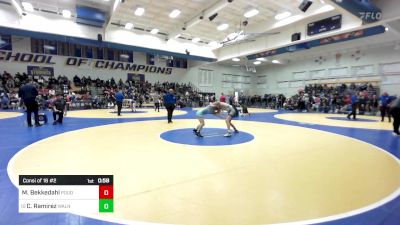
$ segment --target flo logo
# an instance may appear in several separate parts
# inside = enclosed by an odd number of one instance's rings
[[[382,16],[382,13],[380,12],[359,12],[360,16],[360,19],[365,20],[381,20]]]

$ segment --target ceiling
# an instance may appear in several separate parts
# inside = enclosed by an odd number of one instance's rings
[[[111,23],[124,25],[127,23],[133,23],[135,27],[145,28],[147,31],[156,28],[160,30],[160,32],[174,36],[179,33],[188,39],[198,37],[204,42],[209,42],[214,41],[221,42],[228,34],[239,31],[243,29],[242,22],[248,20],[248,27],[270,22],[275,20],[275,15],[280,12],[289,11],[294,15],[304,13],[298,9],[301,1],[297,0],[234,0],[230,3],[226,0],[164,0],[126,0],[116,9],[111,18]],[[225,7],[218,11],[218,15],[214,20],[210,21],[207,15],[195,25],[190,27],[183,31],[184,24],[194,19],[199,18],[202,12],[206,12],[215,5],[225,3]],[[248,19],[244,17],[244,13],[253,7],[259,10],[259,14]],[[137,16],[133,13],[138,6],[144,7],[146,11],[143,16]],[[177,18],[173,19],[169,17],[169,13],[174,9],[178,9],[182,12]],[[229,24],[229,28],[223,31],[217,31],[217,26],[223,23]],[[317,8],[321,6],[323,1],[314,1],[311,7]]]
[[[76,15],[76,6],[81,5],[96,8],[106,12],[108,22],[104,27],[106,33],[108,29],[122,29],[126,23],[131,23],[136,27],[129,32],[147,32],[154,28],[160,29],[158,36],[173,38],[176,34],[180,34],[186,39],[200,38],[202,43],[208,43],[212,41],[220,42],[224,40],[229,34],[243,30],[255,34],[265,33],[272,30],[272,24],[278,21],[274,17],[279,13],[290,11],[292,16],[303,15],[307,18],[310,11],[315,11],[331,1],[325,0],[314,0],[309,10],[305,13],[300,10],[299,6],[302,0],[233,0],[230,4],[228,0],[16,0],[20,2],[30,2],[37,11],[47,11],[60,13],[63,9],[67,9],[71,11],[73,16]],[[328,47],[323,47],[311,50],[296,52],[297,53],[279,55],[279,58],[293,60],[297,58],[301,59],[308,55],[310,51],[319,54],[318,51],[334,51],[337,45],[333,45]],[[245,18],[243,14],[251,8],[255,8],[259,10],[259,14],[250,18]],[[400,25],[399,21],[393,21],[390,25],[393,29],[397,39],[400,34]],[[231,60],[227,60],[220,63],[232,66],[234,64],[245,64],[252,65],[252,62],[246,62],[244,57],[241,63],[236,63]],[[377,43],[389,42],[393,40],[385,34],[385,38],[378,38],[372,40]],[[169,14],[173,9],[179,9],[182,13],[176,18],[170,18]],[[138,6],[142,7],[146,10],[142,16],[136,16],[134,12]],[[217,26],[225,22],[230,26],[225,30],[221,31],[217,30]],[[216,12],[219,13],[211,22],[208,17]],[[113,12],[113,6],[116,1],[120,2],[117,8]],[[361,46],[364,45],[363,41],[355,42]],[[205,15],[202,20],[198,19],[201,15]],[[247,26],[243,25],[243,21],[247,21]],[[263,62],[261,66],[268,65],[268,63]],[[181,29],[186,25],[186,30]],[[195,24],[191,26],[187,24]],[[277,28],[279,32],[281,28]],[[343,48],[347,44],[343,44]]]
[[[359,39],[328,45],[316,47],[311,49],[278,55],[272,57],[268,57],[266,62],[262,62],[257,68],[272,66],[275,65],[270,62],[274,59],[276,59],[282,62],[296,61],[307,60],[313,60],[319,57],[324,57],[331,56],[337,53],[343,53],[354,50],[364,50],[388,46],[393,46],[400,45],[400,33],[397,33],[395,30],[391,29],[383,34]],[[241,61],[239,62],[235,62],[231,60],[226,60],[217,63],[222,65],[235,67],[238,65],[243,65],[254,66],[253,62],[257,60],[249,60],[245,57],[240,57]]]
[[[31,3],[35,10],[53,13],[61,13],[61,11],[65,9],[71,11],[72,15],[76,15],[76,7],[77,5],[86,6],[98,9],[105,12],[109,14],[111,7],[112,3],[113,5],[114,0],[16,0],[21,3],[23,2],[27,2]]]
[[[251,30],[251,34],[256,35],[262,33],[268,32],[267,27],[272,23],[276,22],[275,17],[278,13],[289,11],[294,15],[306,15],[298,8],[302,0],[233,0],[229,4],[228,0],[16,0],[21,3],[26,2],[32,3],[33,7],[38,11],[52,12],[60,14],[63,9],[71,10],[73,16],[76,15],[76,6],[79,5],[87,6],[99,9],[105,12],[109,23],[105,26],[105,30],[118,27],[123,29],[125,23],[132,23],[134,26],[133,32],[149,31],[154,28],[160,29],[158,36],[162,35],[165,38],[174,38],[177,34],[181,34],[182,38],[190,40],[194,38],[200,38],[200,43],[208,43],[214,41],[220,43],[230,34],[235,32]],[[309,10],[317,9],[326,4],[325,0],[314,0]],[[253,8],[259,10],[259,14],[250,18],[245,18],[243,13]],[[173,9],[179,9],[182,13],[176,18],[170,18],[169,14]],[[134,12],[138,6],[144,7],[145,13],[141,16],[136,16]],[[217,30],[217,26],[225,22],[230,26],[225,30],[221,31]],[[216,8],[217,15],[211,22],[209,19],[210,11]],[[186,25],[194,21],[196,22],[193,26],[187,25],[186,31],[181,29]],[[121,2],[113,12],[113,6],[116,1]],[[205,15],[202,20],[197,19],[202,15]],[[242,25],[244,21],[248,22],[246,26]]]

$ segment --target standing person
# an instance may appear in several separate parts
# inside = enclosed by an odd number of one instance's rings
[[[115,95],[115,96],[117,107],[118,116],[122,116],[121,115],[122,104],[124,99],[124,95],[121,88],[120,88],[116,94]]]
[[[379,104],[379,103],[378,99],[376,95],[373,95],[371,102],[372,109],[372,113],[375,117]]]
[[[387,113],[388,116],[389,122],[391,122],[391,117],[389,111],[389,105],[392,99],[391,98],[388,94],[387,92],[384,92],[382,96],[379,98],[379,102],[381,115],[381,122],[384,122],[384,118]]]
[[[233,128],[235,133],[238,133],[238,131],[231,121],[232,121],[233,118],[238,116],[238,112],[236,108],[233,106],[223,102],[216,102],[217,105],[219,110],[223,110],[227,111],[228,115],[225,119],[226,124],[227,128],[227,133],[223,136],[228,137],[232,136],[232,132],[230,128],[232,127]]]
[[[220,102],[226,102],[226,98],[224,94],[225,93],[221,93],[220,100]]]
[[[168,123],[172,123],[172,117],[173,113],[176,103],[176,96],[174,95],[174,91],[173,89],[169,89],[169,91],[164,97],[164,104],[167,110],[168,114]]]
[[[331,95],[331,107],[332,113],[336,113],[336,109],[338,104],[338,99],[336,93],[335,95]]]
[[[239,132],[233,124],[232,121],[233,118],[238,116],[238,112],[235,106],[227,104],[228,103],[223,102],[219,102],[219,108],[220,110],[224,110],[228,112],[228,116],[225,118],[226,128],[228,129],[226,134],[223,136],[228,137],[232,136],[232,132],[231,127],[234,129],[235,133],[237,133]]]
[[[353,115],[353,119],[356,120],[356,113],[358,102],[358,98],[356,94],[352,94],[351,99],[351,111],[348,115],[347,118],[350,119],[351,115]]]
[[[138,99],[139,97],[139,108],[142,108],[142,105],[144,101],[144,96],[143,95],[139,95]]]
[[[394,131],[393,129],[394,135],[400,136],[399,128],[400,124],[400,99],[398,96],[392,103],[390,108],[391,114],[393,117],[393,125]]]
[[[155,106],[155,111],[158,111],[159,113],[160,109],[160,104],[159,100],[160,96],[158,92],[155,92],[153,96],[154,108]]]
[[[214,115],[220,112],[219,108],[216,102],[212,103],[211,103],[206,107],[196,112],[197,119],[199,120],[199,125],[193,130],[196,136],[201,137],[203,137],[201,133],[201,131],[205,124],[204,117],[207,114],[214,114]]]
[[[19,95],[23,101],[27,109],[27,123],[30,128],[32,125],[32,121],[31,117],[33,111],[34,114],[35,126],[41,126],[38,119],[38,103],[36,102],[36,98],[38,94],[38,91],[33,81],[30,81],[30,82],[21,87],[19,91]]]
[[[67,107],[66,102],[62,96],[62,94],[58,94],[55,101],[53,103],[53,118],[54,120],[53,125],[60,124],[62,124],[63,120],[63,116],[66,116],[67,112]],[[58,114],[58,118],[57,120],[57,116]]]

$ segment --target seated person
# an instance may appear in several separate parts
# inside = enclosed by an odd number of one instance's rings
[[[2,93],[0,97],[1,99],[1,108],[4,109],[9,109],[9,99],[7,94],[6,93]]]
[[[73,81],[76,87],[77,86],[81,86],[81,80],[76,74],[73,79]]]

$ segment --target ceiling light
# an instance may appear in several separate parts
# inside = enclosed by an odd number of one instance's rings
[[[151,30],[150,33],[153,34],[157,34],[159,31],[160,30],[155,28]]]
[[[169,15],[170,18],[175,18],[180,15],[181,11],[177,9],[174,9]]]
[[[267,61],[267,59],[263,58],[258,58],[255,60],[260,61]]]
[[[241,60],[238,58],[234,58],[231,60],[237,62]]]
[[[212,41],[207,44],[210,46],[215,46],[219,44],[215,41]]]
[[[293,14],[291,12],[287,11],[280,13],[275,16],[276,21],[277,20],[281,20],[289,17]]]
[[[257,61],[253,62],[254,65],[258,65],[261,64],[261,61]]]
[[[228,34],[226,38],[229,40],[233,40],[237,38],[238,34],[234,32],[235,33],[232,33]]]
[[[181,34],[177,34],[175,37],[176,40],[177,38],[181,37]]]
[[[138,16],[142,16],[144,14],[145,10],[143,7],[138,7],[135,11],[135,15]]]
[[[223,45],[215,41],[212,41],[208,43],[209,46],[214,49],[222,47]]]
[[[296,15],[289,17],[285,19],[279,21],[274,24],[273,27],[274,28],[285,26],[292,23],[296,22],[304,18],[304,15]]]
[[[220,25],[217,27],[217,30],[222,31],[222,30],[226,30],[229,26],[230,25],[225,23]]]
[[[24,9],[28,11],[34,11],[33,5],[31,3],[27,2],[23,2],[21,3]]]
[[[279,64],[281,62],[277,60],[272,60],[272,63],[277,64]]]
[[[252,9],[244,13],[244,17],[249,18],[254,16],[258,14],[259,14],[259,10],[255,9]]]
[[[335,9],[332,5],[325,5],[321,7],[315,11],[315,14],[318,14],[327,12],[331,11]]]
[[[200,38],[196,37],[197,38],[193,38],[192,41],[194,43],[198,43],[200,40]]]
[[[133,24],[131,23],[126,23],[125,25],[125,29],[129,30],[133,28]]]
[[[72,17],[71,16],[71,11],[69,10],[62,10],[62,13],[63,17],[68,18]]]
[[[239,41],[245,39],[248,35],[249,34],[245,34],[241,33],[243,34],[239,34],[236,39],[235,41]]]

